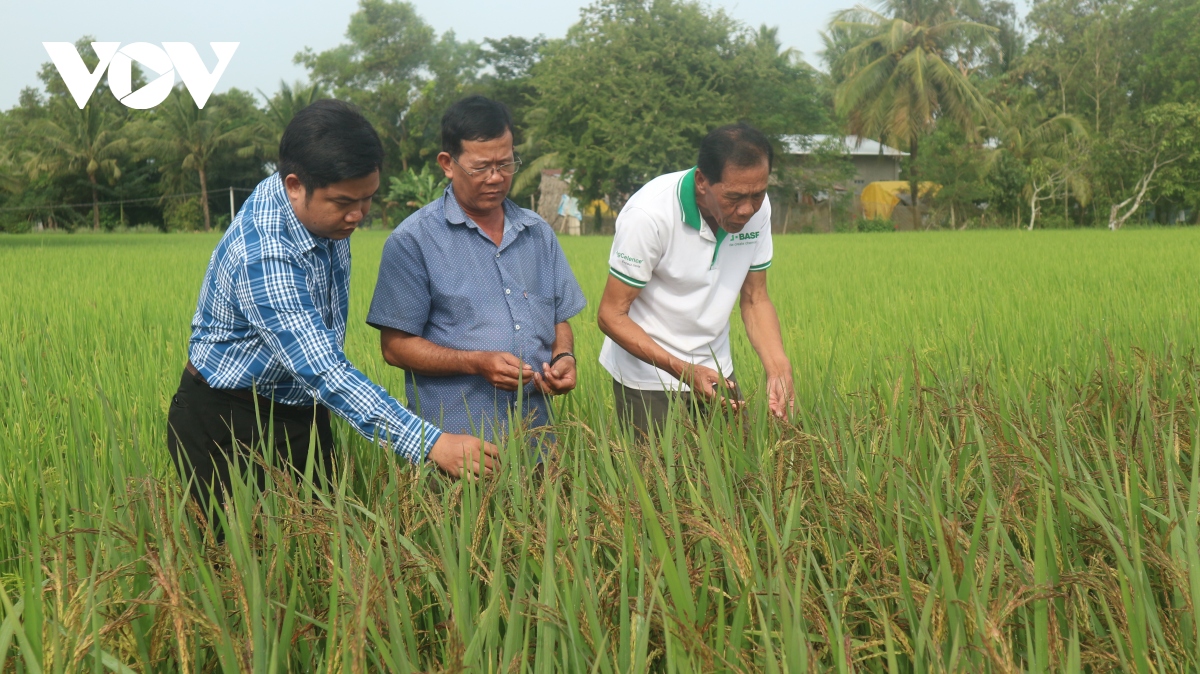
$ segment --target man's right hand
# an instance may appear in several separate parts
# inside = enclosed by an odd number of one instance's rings
[[[505,352],[479,352],[475,360],[475,374],[482,376],[496,388],[508,391],[516,391],[519,385],[525,385],[533,382],[535,372],[531,367],[512,354]]]
[[[734,387],[732,382],[726,379],[716,370],[700,365],[686,364],[679,378],[681,382],[688,385],[693,393],[708,399],[716,399],[724,392],[732,391]]]
[[[499,456],[497,447],[476,437],[468,435],[443,433],[429,451],[427,459],[434,462],[438,467],[452,477],[459,478],[469,471],[478,474],[488,474],[499,468]]]

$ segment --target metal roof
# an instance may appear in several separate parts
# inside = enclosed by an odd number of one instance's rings
[[[879,156],[904,157],[908,154],[874,140],[853,135],[849,135],[840,137],[821,134],[813,135],[787,135],[780,137],[786,153],[794,155],[807,155],[813,147],[824,144],[831,139],[835,142],[839,141],[846,154],[857,156]]]

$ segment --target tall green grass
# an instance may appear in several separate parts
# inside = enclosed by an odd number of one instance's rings
[[[769,278],[798,380],[798,410],[787,425],[769,420],[755,386],[761,374],[735,320],[735,358],[752,403],[743,417],[677,418],[661,436],[637,441],[612,424],[609,381],[594,361],[600,342],[593,315],[604,280],[608,240],[584,238],[563,243],[592,305],[576,322],[581,386],[558,404],[558,447],[544,470],[532,466],[519,437],[508,442],[503,469],[493,478],[454,483],[400,464],[338,424],[338,485],[327,491],[275,469],[267,489],[237,483],[222,546],[200,527],[170,467],[164,444],[166,408],[184,362],[188,325],[214,236],[50,236],[0,240],[0,585],[0,655],[3,671],[260,671],[687,672],[1200,671],[1200,447],[1195,264],[1200,233],[1172,230],[1131,232],[977,233],[779,238]],[[369,375],[397,392],[402,378],[379,358],[376,332],[363,324],[384,237],[378,232],[357,233],[348,352]]]

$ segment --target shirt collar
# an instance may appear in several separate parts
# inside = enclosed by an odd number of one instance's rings
[[[452,183],[444,189],[443,206],[445,219],[452,224],[461,224],[470,227],[477,227],[474,222],[469,219],[459,204],[453,191]],[[518,232],[537,222],[532,216],[510,199],[506,198],[502,204],[506,221]]]
[[[313,236],[299,220],[294,211],[283,184],[281,177],[277,173],[268,179],[266,186],[267,196],[279,210],[282,215],[284,228],[292,239],[302,252],[308,252],[322,245],[325,242]]]
[[[685,224],[698,231],[702,231],[702,220],[695,196],[695,173],[697,169],[694,167],[686,172],[680,181],[677,194],[683,216],[683,220]]]
[[[710,238],[715,241],[718,247],[728,233],[722,228],[705,227],[695,198],[695,174],[698,168],[694,167],[687,171],[679,183],[677,195],[683,217],[684,224],[700,232],[702,238]]]

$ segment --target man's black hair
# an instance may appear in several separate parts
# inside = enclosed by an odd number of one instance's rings
[[[456,158],[462,154],[462,141],[483,141],[496,139],[502,137],[506,131],[513,132],[513,125],[511,112],[505,104],[479,95],[472,95],[455,102],[442,116],[441,137],[441,150]]]
[[[709,132],[701,142],[697,164],[698,169],[711,184],[721,183],[726,165],[731,164],[740,168],[754,167],[766,160],[769,170],[773,167],[773,150],[767,137],[760,131],[745,123],[738,123],[719,127]]]
[[[311,104],[297,113],[287,126],[282,136],[279,148],[278,172],[281,178],[295,173],[309,195],[315,190],[341,181],[362,178],[382,168],[384,154],[383,146],[373,126],[354,106],[338,100],[322,99]]]

